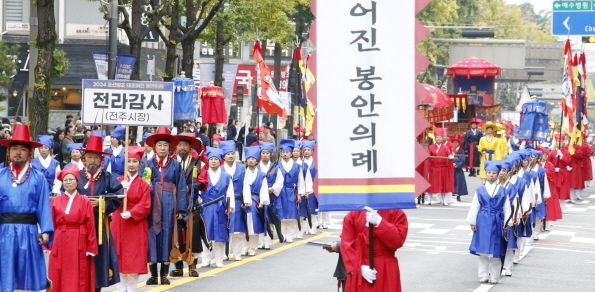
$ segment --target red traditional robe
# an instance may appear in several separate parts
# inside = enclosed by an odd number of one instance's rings
[[[574,154],[572,154],[569,166],[573,168],[572,169],[569,176],[570,180],[570,189],[585,189],[584,182],[584,171],[583,167],[584,163],[584,159],[587,153],[585,148],[579,145],[574,145]],[[566,146],[564,149],[568,149]]]
[[[55,228],[54,238],[49,261],[49,277],[53,284],[53,289],[50,291],[63,291],[67,292],[74,291],[84,292],[86,291],[91,292],[95,291],[95,277],[93,261],[93,257],[86,253],[90,253],[94,255],[98,254],[98,250],[96,237],[93,208],[89,200],[84,196],[77,194],[74,197],[70,207],[69,214],[65,214],[69,200],[69,195],[63,194],[52,199],[52,216]]]
[[[401,291],[400,274],[398,263],[395,253],[405,242],[408,230],[408,222],[405,213],[401,210],[381,210],[377,212],[383,218],[380,224],[374,228],[374,267],[377,272],[377,278],[373,285],[369,284],[361,275],[361,265],[369,265],[368,258],[368,246],[369,242],[368,233],[368,227],[365,226],[366,220],[365,211],[352,211],[347,214],[344,219],[341,240],[340,252],[348,275],[346,286],[346,291],[360,292],[371,291],[391,291],[396,292]]]
[[[562,212],[559,201],[558,188],[553,187],[555,183],[554,178],[556,174],[555,172],[555,168],[551,161],[547,160],[544,165],[546,172],[547,179],[550,187],[550,192],[551,196],[546,200],[546,221],[555,221],[562,218]]]
[[[585,157],[583,160],[583,179],[586,181],[590,181],[593,179],[592,170],[592,166],[591,157],[593,154],[593,149],[590,144],[584,142],[582,146],[585,150]]]
[[[124,219],[120,216],[123,211],[123,205],[112,214],[112,220],[110,226],[115,242],[119,266],[119,272],[123,274],[147,274],[148,250],[148,223],[147,218],[150,212],[151,206],[150,186],[138,175],[132,181],[127,193],[127,209],[131,214],[132,218]]]
[[[428,158],[429,170],[429,180],[430,186],[427,191],[429,193],[448,193],[454,191],[454,169],[452,160],[447,158],[450,155],[454,155],[453,147],[448,144],[443,143],[441,144],[433,144],[428,147],[428,152],[430,156],[435,156],[446,157],[444,158]]]
[[[553,184],[550,184],[550,190],[555,189],[554,192],[556,192],[560,200],[570,200],[570,181],[569,177],[570,175],[567,170],[567,166],[569,165],[571,158],[570,154],[565,150],[562,151],[563,154],[561,158],[557,156],[557,150],[552,150],[549,155],[548,159],[552,164],[554,168],[559,168],[559,172],[555,172],[552,180]]]

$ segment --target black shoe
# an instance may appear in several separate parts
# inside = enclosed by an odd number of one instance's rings
[[[199,273],[196,270],[197,263],[198,259],[194,259],[193,263],[190,265],[189,266],[189,277],[199,277]]]
[[[199,277],[199,273],[194,269],[190,269],[189,272],[189,277]]]
[[[168,278],[166,277],[168,276],[163,276],[161,277],[160,278],[160,284],[163,285],[169,285],[171,284]]]
[[[170,278],[171,277],[182,277],[183,275],[183,270],[175,269],[173,270],[169,273]]]
[[[149,277],[147,281],[146,280],[146,285],[158,285],[158,281],[157,277]]]

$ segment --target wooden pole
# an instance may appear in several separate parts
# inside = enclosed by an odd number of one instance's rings
[[[129,138],[129,126],[125,126],[125,150],[124,148],[125,154],[124,175],[124,179],[130,179],[130,177],[128,174],[128,158]],[[123,211],[124,212],[128,211],[127,210],[127,193],[128,189],[124,189]]]
[[[374,224],[368,223],[369,241],[368,248],[369,256],[368,261],[369,259],[369,265],[370,269],[374,270],[374,232],[373,227],[374,229]]]

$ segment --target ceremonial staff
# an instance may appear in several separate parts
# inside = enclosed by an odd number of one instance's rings
[[[374,224],[368,223],[368,235],[369,239],[368,248],[368,254],[369,268],[374,271],[374,232],[373,227],[374,229]],[[373,209],[369,207],[366,206],[365,209],[369,212],[373,211]],[[372,281],[371,284],[374,284],[375,281]]]

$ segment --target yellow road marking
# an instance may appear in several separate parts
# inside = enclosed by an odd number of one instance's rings
[[[320,234],[309,238],[308,238],[297,241],[263,253],[258,254],[249,258],[245,258],[240,261],[236,261],[219,268],[212,269],[206,272],[200,274],[200,277],[196,278],[192,277],[184,277],[178,280],[171,281],[171,285],[161,285],[145,291],[150,292],[166,291],[178,286],[202,279],[206,277],[212,276],[222,272],[248,263],[254,261],[273,255],[297,246],[301,245],[310,241],[318,240],[333,234],[332,232],[324,232]],[[146,285],[142,283],[136,287],[142,287]]]

